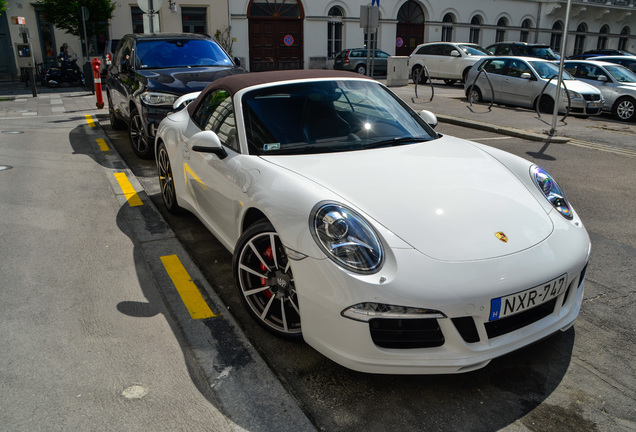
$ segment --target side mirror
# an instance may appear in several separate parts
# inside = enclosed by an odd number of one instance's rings
[[[530,73],[526,72],[525,72],[520,75],[520,78],[525,79],[531,80],[532,76]]]
[[[457,50],[452,50],[450,53],[451,56],[456,57],[461,57],[461,55],[459,51]]]
[[[202,131],[193,135],[190,142],[192,151],[204,153],[211,153],[217,155],[220,159],[224,159],[228,155],[216,133],[209,131]]]
[[[235,65],[240,67],[241,66],[241,62],[239,58],[238,57],[234,57],[234,61]]]
[[[608,77],[604,75],[600,75],[597,79],[597,80],[602,82],[606,82],[608,81]]]
[[[430,111],[426,110],[422,110],[419,114],[421,118],[425,121],[433,128],[435,128],[438,124],[438,120],[434,113]]]

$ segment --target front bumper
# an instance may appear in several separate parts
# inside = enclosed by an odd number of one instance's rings
[[[471,371],[486,366],[492,359],[524,347],[572,325],[578,314],[582,303],[586,265],[589,257],[589,238],[584,228],[557,230],[546,240],[534,247],[519,253],[489,260],[465,262],[444,262],[431,259],[412,249],[395,249],[386,251],[387,258],[381,271],[373,275],[358,275],[345,272],[328,259],[320,260],[309,258],[293,262],[292,267],[300,305],[303,335],[307,343],[327,357],[344,366],[357,371],[372,373],[403,374],[457,373]],[[428,347],[387,348],[378,345],[375,333],[378,321],[360,322],[340,315],[344,309],[363,301],[436,310],[445,316],[423,323],[433,340],[441,338],[441,342]],[[506,322],[506,318],[489,323],[491,300],[536,286],[565,273],[568,277],[567,289],[553,301],[529,310],[524,317],[514,315]],[[391,324],[384,328],[397,331],[385,333],[400,338],[414,322],[391,323],[386,320],[379,325]]]
[[[601,115],[604,103],[602,98],[594,98],[595,95],[584,95],[585,98],[572,98],[570,101],[570,113],[573,114],[584,115],[588,116],[595,115]],[[567,98],[562,98],[561,103],[561,107],[564,107],[562,112],[565,112],[565,107],[567,107]]]
[[[154,142],[158,127],[160,123],[172,110],[172,106],[150,106],[142,103],[140,114],[146,133],[150,143]]]

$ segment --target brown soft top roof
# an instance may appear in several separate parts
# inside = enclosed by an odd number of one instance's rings
[[[217,79],[204,88],[200,95],[192,102],[187,107],[191,116],[207,93],[216,89],[225,89],[232,95],[245,88],[262,84],[273,82],[277,82],[306,79],[329,78],[365,78],[370,80],[372,79],[354,72],[332,70],[313,69],[311,70],[294,70],[274,71],[247,73],[228,76]]]

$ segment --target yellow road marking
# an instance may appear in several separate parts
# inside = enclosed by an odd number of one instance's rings
[[[172,280],[183,302],[191,315],[192,319],[203,319],[217,316],[211,310],[195,284],[191,279],[185,268],[183,266],[177,255],[161,256],[161,260],[168,274]]]
[[[90,128],[91,127],[95,127],[95,124],[93,119],[91,115],[85,115],[86,120]]]
[[[128,202],[131,207],[144,205],[143,203],[132,186],[125,173],[114,173],[115,176]]]
[[[99,146],[100,150],[105,152],[109,151],[109,148],[105,140],[100,138],[101,139],[97,139],[96,141]]]

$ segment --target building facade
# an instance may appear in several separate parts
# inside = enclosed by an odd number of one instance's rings
[[[568,0],[484,0],[469,2],[462,0],[373,0],[380,7],[377,33],[360,27],[361,6],[371,5],[367,0],[155,0],[160,6],[153,22],[155,31],[168,32],[188,31],[216,35],[223,39],[223,44],[249,71],[288,69],[330,68],[334,57],[340,49],[362,47],[375,40],[376,46],[392,55],[408,55],[418,43],[445,41],[473,42],[485,46],[501,41],[522,41],[548,44],[557,52],[561,52]],[[101,56],[107,39],[117,39],[127,33],[148,31],[149,19],[135,2],[120,3],[110,24],[108,34],[98,36],[87,44],[54,28],[37,9],[37,4],[19,0],[9,0],[9,7],[0,18],[0,76],[15,72],[18,61],[14,43],[22,40],[19,26],[11,23],[11,16],[24,16],[27,22],[36,63],[52,63],[60,45],[66,42],[79,57]],[[636,52],[636,0],[572,0],[567,43],[563,53],[567,56],[598,48],[619,49]]]

